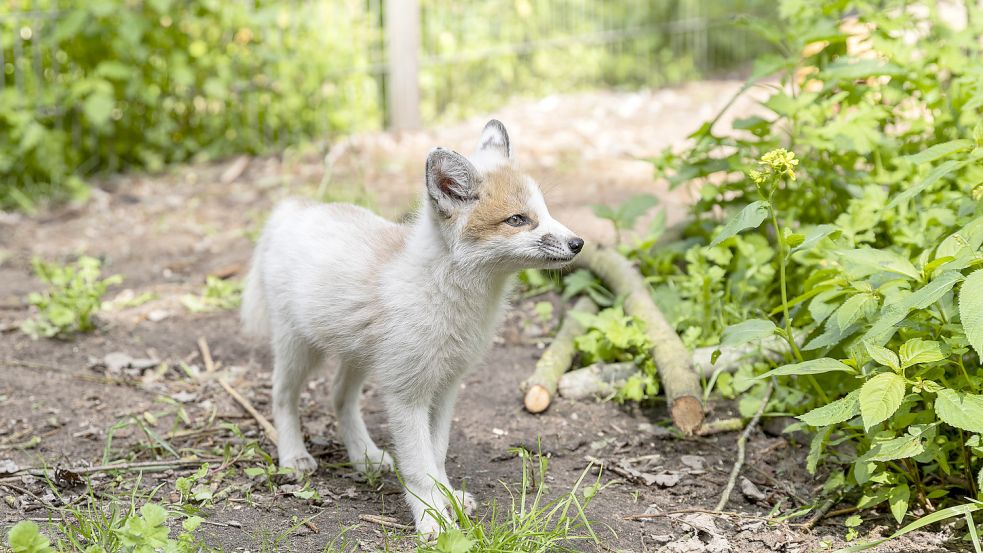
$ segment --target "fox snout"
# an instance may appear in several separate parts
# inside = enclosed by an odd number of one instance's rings
[[[584,245],[584,241],[580,238],[576,236],[560,238],[553,234],[545,234],[540,241],[540,247],[547,258],[551,261],[557,261],[564,262],[572,260],[582,249]]]

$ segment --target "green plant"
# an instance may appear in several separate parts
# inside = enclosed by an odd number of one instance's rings
[[[504,551],[545,553],[555,551],[569,552],[578,551],[575,544],[580,541],[600,542],[585,512],[594,497],[601,489],[599,474],[595,482],[587,486],[583,485],[589,469],[585,470],[570,490],[551,500],[546,499],[547,486],[545,481],[548,465],[547,457],[520,448],[512,450],[521,460],[521,480],[514,488],[506,486],[513,499],[510,508],[503,513],[494,502],[489,513],[479,519],[473,519],[465,514],[458,498],[451,490],[441,488],[457,521],[456,526],[442,519],[443,528],[435,543],[420,544],[417,550],[423,553],[475,553]]]
[[[659,202],[657,197],[647,194],[642,194],[631,197],[618,206],[613,207],[603,204],[596,204],[592,206],[593,212],[597,217],[611,221],[615,231],[617,244],[622,242],[622,232],[633,229],[637,219],[647,212]],[[656,224],[664,224],[664,219],[656,219]]]
[[[109,286],[122,282],[122,276],[116,275],[101,279],[100,260],[83,255],[74,263],[61,266],[47,263],[37,258],[32,262],[36,276],[49,287],[47,291],[31,293],[26,300],[39,311],[37,316],[24,322],[21,326],[22,330],[33,337],[67,337],[76,332],[87,332],[93,330],[95,326],[92,316],[102,308],[102,298]]]
[[[739,396],[740,412],[747,414],[770,378],[777,384],[769,410],[801,414],[797,428],[814,430],[806,469],[826,476],[822,494],[834,501],[845,497],[861,510],[883,506],[901,523],[915,510],[953,515],[966,497],[983,497],[983,366],[983,249],[983,74],[979,70],[983,16],[977,5],[966,5],[965,27],[952,28],[930,1],[917,9],[903,2],[784,0],[780,5],[781,27],[760,29],[775,45],[777,54],[761,59],[742,94],[757,86],[770,90],[758,115],[734,121],[733,130],[722,129],[720,114],[697,129],[685,150],[666,152],[653,161],[659,174],[675,185],[699,185],[693,220],[679,242],[654,249],[628,246],[628,253],[653,285],[653,296],[689,344],[738,346],[776,335],[788,343],[785,360],[749,362],[717,385]],[[767,75],[777,75],[778,86],[760,84]]]
[[[187,295],[182,297],[182,304],[190,311],[195,313],[219,310],[235,309],[240,305],[242,293],[242,282],[237,280],[225,280],[212,276],[207,276],[204,290],[199,296]]]
[[[148,503],[139,508],[139,515],[132,505],[129,513],[123,514],[113,509],[108,517],[96,506],[87,511],[74,507],[68,509],[69,521],[60,524],[60,532],[67,537],[54,548],[35,523],[30,521],[20,521],[7,532],[7,544],[13,553],[52,553],[56,551],[83,551],[87,553],[152,553],[156,551],[165,551],[177,553],[195,553],[205,551],[214,551],[197,538],[194,533],[202,523],[202,519],[194,516],[186,517],[182,520],[182,530],[175,538],[171,538],[166,523],[173,515],[157,504]]]
[[[339,130],[354,130],[378,125],[380,109],[375,79],[366,68],[374,38],[365,9],[352,9],[351,2],[306,2],[289,5],[267,0],[245,4],[203,0],[158,0],[136,3],[125,0],[78,2],[31,0],[18,5],[0,23],[0,49],[7,86],[0,91],[0,206],[31,209],[38,198],[84,195],[83,179],[99,172],[144,168],[155,171],[172,162],[212,158],[237,153],[260,153],[319,138]],[[329,24],[336,32],[321,32]]]

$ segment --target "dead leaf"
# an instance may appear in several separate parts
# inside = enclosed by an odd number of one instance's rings
[[[662,487],[672,487],[676,485],[681,481],[682,477],[680,473],[672,471],[668,471],[655,476],[654,482]]]
[[[19,466],[10,459],[0,460],[0,474],[13,474],[19,470]]]
[[[747,477],[741,477],[740,488],[743,495],[750,500],[762,501],[766,499],[766,495],[752,482]]]
[[[696,455],[684,455],[680,457],[680,462],[691,469],[699,471],[703,471],[706,465],[706,461],[704,457]]]

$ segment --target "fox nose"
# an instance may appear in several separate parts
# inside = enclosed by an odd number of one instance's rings
[[[569,240],[567,244],[570,249],[574,254],[579,253],[582,249],[584,245],[584,241],[578,237],[576,237]]]

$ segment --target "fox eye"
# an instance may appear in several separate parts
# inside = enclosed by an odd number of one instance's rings
[[[507,224],[513,227],[519,227],[528,224],[529,220],[524,215],[518,214],[513,214],[504,221]]]

